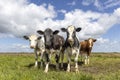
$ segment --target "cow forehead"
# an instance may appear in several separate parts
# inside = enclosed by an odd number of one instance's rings
[[[73,32],[75,29],[75,27],[71,25],[71,26],[68,27],[68,32]]]
[[[49,28],[48,28],[44,31],[47,32],[51,32],[53,31]]]
[[[47,28],[44,32],[46,36],[46,34],[49,35],[53,33],[53,31],[52,30],[48,28],[48,30]]]
[[[89,38],[88,41],[93,42],[93,39],[91,38]]]
[[[93,39],[89,39],[89,42],[93,42]]]
[[[30,41],[31,40],[33,40],[37,39],[37,36],[36,35],[33,35],[29,36]]]
[[[88,40],[90,45],[94,44],[93,43],[93,39],[91,38]]]

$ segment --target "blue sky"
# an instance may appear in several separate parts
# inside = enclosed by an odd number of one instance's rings
[[[3,0],[5,1],[0,1],[0,43],[0,52],[29,52],[34,51],[29,48],[29,41],[23,39],[22,36],[27,35],[33,34],[37,34],[36,31],[40,29],[43,30],[48,27],[52,28],[53,30],[58,29],[60,30],[61,27],[66,27],[69,25],[75,25],[76,27],[80,27],[82,28],[81,32],[77,34],[80,40],[81,41],[90,37],[98,39],[96,40],[98,41],[94,44],[93,51],[96,52],[120,52],[120,47],[119,49],[120,41],[120,0]],[[59,34],[65,36],[65,34],[60,32]]]

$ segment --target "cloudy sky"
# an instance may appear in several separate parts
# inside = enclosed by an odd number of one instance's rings
[[[88,38],[92,37],[97,39],[97,41],[94,45],[93,51],[96,52],[120,52],[120,4],[120,0],[0,0],[0,52],[27,52],[34,51],[29,48],[29,43],[28,41],[23,39],[22,36],[27,35],[33,34],[37,34],[38,35],[35,30],[43,30],[49,27],[54,30],[58,29],[59,31],[61,27],[66,27],[69,25],[73,25],[77,27],[81,27],[82,28],[81,32],[77,33],[77,35],[80,40],[81,41]],[[59,34],[64,36],[65,38],[66,34],[60,32]]]

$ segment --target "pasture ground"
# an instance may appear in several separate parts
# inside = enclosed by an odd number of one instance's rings
[[[34,54],[24,53],[4,53],[6,54],[2,53],[0,55],[0,80],[120,80],[120,53],[93,53],[90,58],[90,63],[89,65],[85,65],[80,62],[80,57],[79,60],[79,73],[75,73],[74,70],[74,65],[72,61],[72,69],[70,73],[69,73],[65,71],[67,63],[66,65],[66,61],[67,62],[65,58],[64,61],[64,69],[56,70],[55,67],[55,63],[54,58],[52,58],[51,63],[49,70],[49,72],[47,74],[42,71],[44,71],[43,68],[35,68],[34,65]]]

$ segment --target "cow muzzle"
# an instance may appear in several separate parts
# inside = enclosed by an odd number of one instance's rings
[[[73,45],[74,41],[72,39],[68,39],[68,42],[71,44],[69,45]]]
[[[30,46],[31,49],[36,48],[34,46]]]

